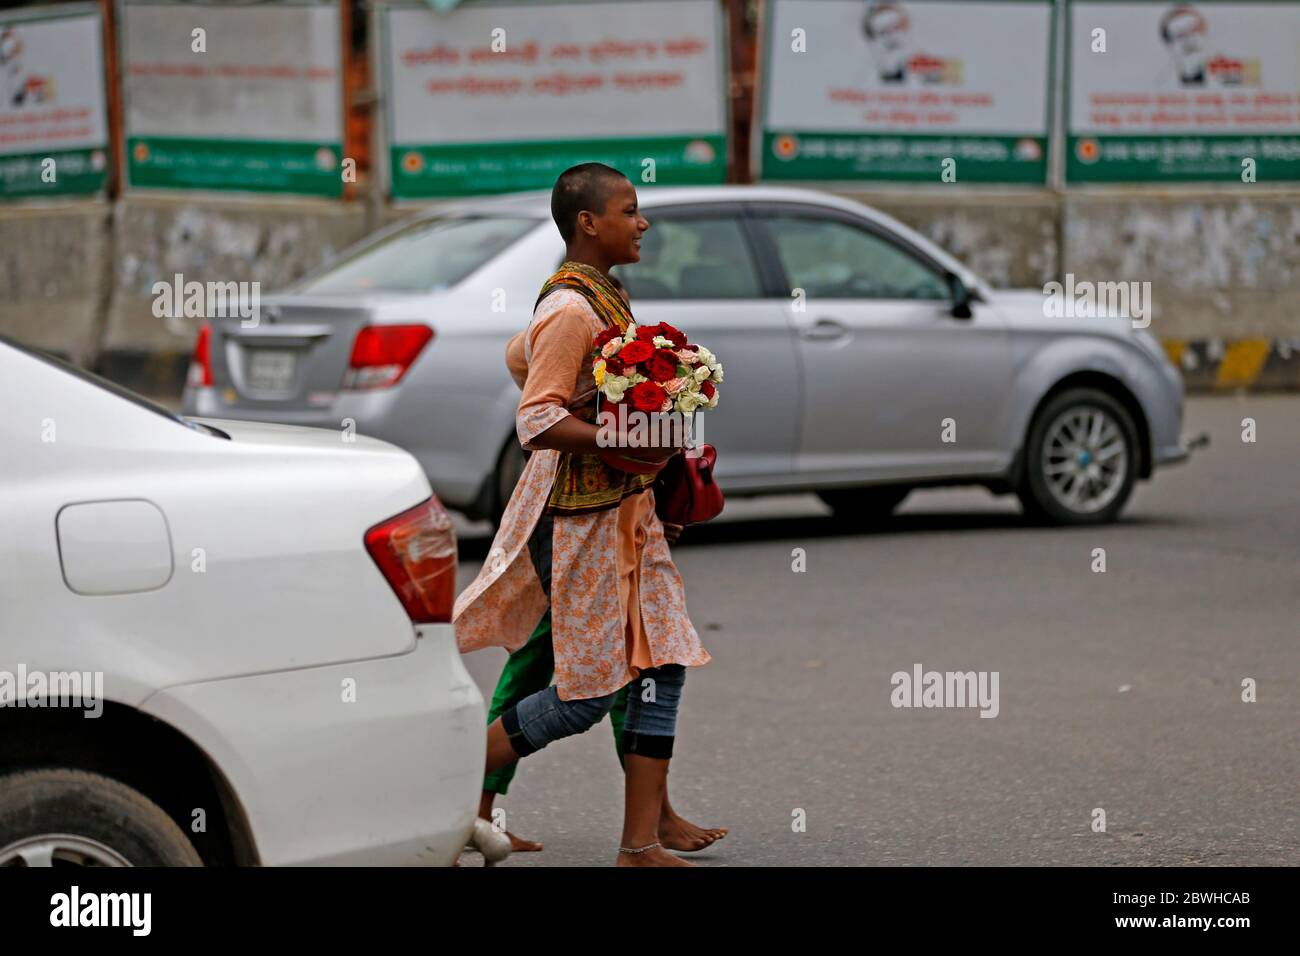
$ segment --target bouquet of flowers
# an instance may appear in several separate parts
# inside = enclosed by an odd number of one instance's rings
[[[620,424],[628,420],[620,408],[646,415],[671,412],[690,417],[697,409],[716,407],[719,397],[717,386],[723,381],[723,368],[712,352],[700,345],[689,343],[682,332],[665,322],[650,326],[631,325],[622,333],[611,327],[595,337],[592,344],[592,370],[602,404],[616,415]],[[607,463],[622,470],[637,473],[657,472],[667,460],[647,461],[613,448],[600,454]]]
[[[700,408],[714,408],[718,402],[717,386],[723,382],[723,367],[706,347],[687,342],[685,334],[665,323],[650,326],[630,325],[623,334],[611,326],[593,339],[593,376],[606,405],[626,405],[638,411],[647,413],[675,411],[687,415]]]

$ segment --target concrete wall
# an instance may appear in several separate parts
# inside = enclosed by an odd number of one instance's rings
[[[997,192],[989,194],[951,193],[942,190],[908,191],[891,190],[879,192],[842,192],[838,194],[866,203],[908,225],[954,255],[993,286],[1001,288],[1039,288],[1057,276],[1060,266],[1060,200],[1056,195],[1044,192]]]
[[[1135,280],[1152,282],[1152,330],[1158,337],[1173,339],[1300,337],[1300,194],[1244,191],[1205,195],[1130,193],[1070,194],[1065,198],[1063,258],[1067,270],[1080,279]]]
[[[193,336],[192,328],[158,319],[152,314],[153,286],[156,281],[171,282],[177,273],[187,281],[259,281],[264,293],[274,291],[323,263],[368,232],[366,210],[361,204],[249,201],[209,201],[129,198],[115,203],[113,229],[115,260],[102,346],[105,351],[154,352],[189,350]]]
[[[64,353],[87,365],[99,351],[102,330],[99,326],[111,280],[110,206],[105,202],[85,202],[72,204],[0,208],[0,331],[32,345]]]
[[[1039,287],[1070,272],[1078,279],[1151,281],[1154,332],[1193,358],[1189,343],[1246,340],[1261,342],[1291,362],[1290,342],[1300,351],[1300,191],[1201,192],[1077,191],[1064,196],[1045,191],[949,192],[942,190],[879,189],[845,193],[883,210],[950,250],[997,287]],[[154,318],[151,286],[178,273],[194,281],[261,281],[264,293],[273,291],[319,265],[373,228],[414,211],[310,200],[238,199],[222,196],[132,197],[114,202],[0,208],[0,331],[75,359],[140,389],[165,392],[177,389],[193,339],[194,324]]]
[[[0,207],[0,332],[67,357],[144,391],[165,393],[177,390],[198,327],[195,320],[163,320],[153,316],[153,285],[181,274],[184,281],[259,281],[263,292],[275,291],[326,261],[370,231],[371,216],[365,205],[264,199],[133,197],[117,201]]]

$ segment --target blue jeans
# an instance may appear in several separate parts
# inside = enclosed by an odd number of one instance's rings
[[[685,666],[678,664],[668,664],[657,668],[646,669],[628,685],[627,712],[623,731],[624,753],[668,760],[672,754],[677,714],[685,679]],[[555,740],[584,732],[601,720],[612,708],[618,692],[600,697],[565,701],[558,698],[557,688],[553,685],[527,697],[501,715],[501,721],[513,748],[520,758],[536,752]]]

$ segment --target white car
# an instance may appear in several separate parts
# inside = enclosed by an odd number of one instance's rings
[[[447,864],[454,862],[474,823],[485,758],[485,703],[459,657],[450,620],[455,593],[456,543],[450,522],[414,457],[392,445],[339,431],[239,422],[186,420],[78,369],[0,337],[0,748],[0,865]]]

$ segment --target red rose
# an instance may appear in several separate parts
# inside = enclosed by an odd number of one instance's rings
[[[650,343],[642,341],[634,341],[623,346],[618,355],[620,361],[627,365],[633,365],[648,360],[656,351]]]
[[[652,326],[638,326],[636,334],[636,341],[641,341],[653,343],[653,339],[662,334],[662,324],[657,324]]]
[[[677,377],[678,359],[672,351],[660,348],[653,356],[647,366],[649,377],[656,382],[665,382]]]
[[[699,391],[703,395],[708,399],[712,399],[716,390],[713,384],[710,381],[706,381],[701,384]]]
[[[607,374],[622,375],[625,370],[625,365],[616,355],[605,360]]]
[[[626,393],[630,398],[633,408],[639,411],[649,413],[658,412],[662,407],[667,396],[665,390],[659,385],[652,382],[642,382],[635,385]]]
[[[666,323],[660,323],[660,334],[672,341],[674,348],[681,348],[686,345],[687,339],[685,335],[679,330]]]

